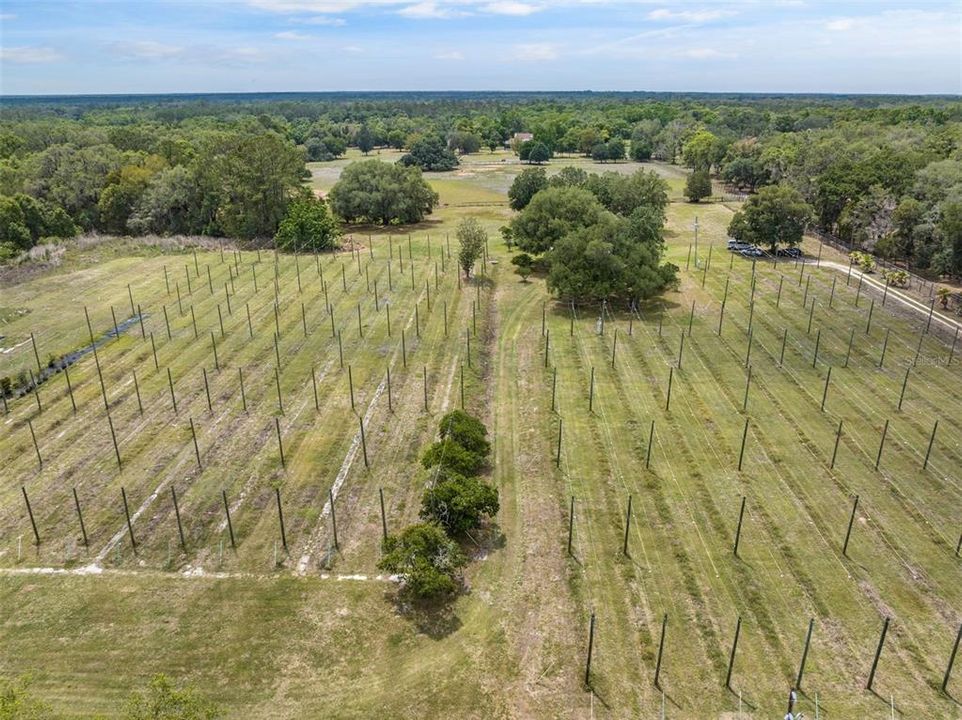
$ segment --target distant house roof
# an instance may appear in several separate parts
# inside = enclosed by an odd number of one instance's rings
[[[529,141],[533,139],[533,134],[528,132],[517,132],[513,134],[513,139],[518,141],[525,142]]]

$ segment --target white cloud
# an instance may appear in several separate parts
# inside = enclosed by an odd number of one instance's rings
[[[0,13],[0,21],[11,21],[16,19],[17,15],[13,13]]]
[[[267,57],[261,48],[252,46],[222,46],[203,44],[184,46],[171,45],[152,41],[122,41],[109,44],[107,48],[118,60],[132,62],[175,62],[188,64],[243,65],[265,61]]]
[[[407,0],[247,0],[249,5],[256,8],[273,12],[284,13],[301,13],[338,14],[368,6],[388,6],[402,4]]]
[[[676,11],[665,8],[661,8],[649,12],[647,16],[649,20],[662,21],[677,21],[691,23],[704,23],[719,19],[731,14],[731,11],[726,11],[714,9],[710,10],[684,10]]]
[[[312,39],[312,36],[302,33],[291,31],[284,31],[273,34],[274,39],[289,41],[307,41]]]
[[[825,26],[826,31],[839,32],[847,31],[853,28],[856,22],[851,18],[840,18],[828,22]]]
[[[434,55],[434,58],[439,60],[454,61],[460,61],[465,59],[463,54],[459,51],[454,50],[452,51],[443,51]]]
[[[120,41],[110,45],[110,49],[119,57],[126,60],[164,60],[181,56],[184,52],[185,48],[153,41]]]
[[[349,45],[342,48],[343,51],[351,53],[355,53],[355,54],[364,52],[363,48],[359,46],[353,45]]]
[[[738,56],[734,53],[722,52],[709,47],[697,47],[684,50],[681,53],[682,56],[693,59],[705,60],[710,59],[729,59]]]
[[[541,10],[541,7],[527,3],[510,0],[501,0],[482,5],[480,9],[484,12],[494,14],[514,16],[526,16],[532,14]]]
[[[293,20],[291,22],[299,24],[322,25],[339,27],[346,25],[346,21],[341,18],[335,18],[322,15],[315,16]]]
[[[55,62],[64,58],[56,49],[48,47],[30,46],[20,46],[18,47],[0,47],[0,61],[10,62],[17,64],[38,64]]]
[[[398,10],[398,14],[408,18],[419,19],[445,19],[464,15],[465,13],[444,6],[433,0],[424,0]]]
[[[557,59],[559,55],[557,46],[550,43],[527,43],[514,45],[513,59],[524,61],[547,61]]]

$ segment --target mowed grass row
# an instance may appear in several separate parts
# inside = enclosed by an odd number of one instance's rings
[[[773,308],[778,272],[758,265],[753,323],[752,380],[747,413],[743,411],[748,307],[742,300],[750,286],[750,264],[734,262],[722,336],[717,336],[718,315],[729,258],[716,255],[702,292],[700,273],[687,280],[675,308],[666,313],[660,338],[656,312],[634,321],[630,338],[625,317],[607,326],[605,338],[595,336],[596,318],[576,323],[572,340],[566,308],[550,316],[551,366],[558,366],[558,408],[564,420],[562,471],[576,497],[576,575],[604,627],[616,629],[602,638],[612,656],[596,665],[598,695],[634,710],[661,701],[650,684],[662,613],[669,613],[669,649],[662,675],[670,697],[683,709],[731,707],[738,700],[721,689],[737,615],[744,619],[734,686],[775,712],[796,673],[809,616],[817,619],[805,682],[834,707],[869,709],[874,701],[862,692],[883,615],[894,617],[876,688],[908,708],[932,708],[956,625],[958,559],[953,554],[959,528],[958,372],[944,365],[949,349],[926,337],[927,354],[942,357],[944,366],[920,365],[913,374],[901,413],[895,409],[905,367],[914,358],[919,327],[877,308],[875,339],[882,328],[891,329],[886,367],[880,371],[869,366],[875,353],[856,343],[847,371],[841,369],[849,335],[839,330],[864,319],[865,307],[850,308],[855,290],[838,288],[831,313],[819,314],[810,334],[799,288],[784,286],[779,309]],[[676,365],[681,334],[687,334],[691,299],[697,308],[680,369],[674,371],[671,411],[664,412],[669,366]],[[848,559],[842,557],[841,548],[854,494],[862,495]],[[741,496],[748,496],[740,559],[732,559],[731,549]],[[621,556],[628,493],[634,496],[628,559]],[[934,417],[942,420],[926,473],[920,471]],[[892,418],[879,473],[873,469],[884,417]],[[650,419],[657,421],[651,472],[643,471]],[[845,425],[835,470],[829,468],[838,417]],[[828,362],[835,366],[825,414],[819,410]],[[745,416],[750,423],[742,473],[736,470]],[[791,338],[782,369],[777,367],[784,326]],[[587,412],[591,366],[596,372],[593,414]],[[817,326],[822,328],[820,361],[811,368]],[[620,331],[615,369],[610,367],[614,327]],[[820,287],[831,271],[818,270]],[[550,369],[545,375],[550,405]]]
[[[41,386],[42,414],[29,396],[17,401],[6,426],[14,481],[4,488],[2,523],[7,562],[15,561],[17,536],[32,534],[18,484],[28,487],[44,542],[38,555],[28,554],[27,562],[45,564],[66,554],[84,562],[89,554],[71,551],[81,535],[70,488],[77,486],[93,555],[111,563],[132,561],[119,488],[124,487],[132,513],[156,493],[134,525],[139,561],[167,565],[168,548],[178,557],[180,546],[169,485],[176,487],[189,550],[177,563],[206,559],[216,548],[218,565],[267,568],[280,535],[273,487],[281,487],[290,551],[310,554],[331,544],[323,531],[310,538],[317,548],[302,547],[318,522],[331,485],[358,433],[358,420],[351,412],[347,366],[351,368],[357,415],[365,415],[369,458],[397,432],[383,432],[392,422],[386,394],[386,368],[392,367],[392,405],[413,420],[402,425],[426,442],[435,429],[423,417],[425,367],[427,371],[429,413],[435,414],[452,404],[454,365],[467,352],[466,330],[474,330],[472,306],[482,295],[471,285],[458,292],[453,263],[445,257],[446,275],[433,273],[441,249],[435,244],[429,261],[424,237],[414,243],[414,290],[411,286],[411,260],[405,257],[402,277],[395,247],[390,292],[385,252],[374,239],[384,261],[372,260],[366,248],[359,255],[362,273],[351,255],[320,258],[346,364],[343,371],[314,258],[281,258],[278,265],[279,310],[276,322],[273,307],[273,262],[264,257],[256,294],[252,276],[235,279],[231,313],[216,285],[230,275],[217,256],[200,258],[202,285],[190,295],[200,337],[195,339],[188,302],[181,317],[175,298],[168,308],[173,339],[168,342],[160,304],[167,298],[162,266],[154,268],[156,301],[141,304],[157,348],[159,369],[154,369],[152,349],[137,325],[98,351],[124,468],[119,473],[92,356],[71,367],[71,381],[79,412],[74,416],[62,374]],[[227,539],[221,490],[227,490],[236,537],[244,544],[235,561],[220,549]],[[45,464],[39,469],[26,421],[31,418]],[[391,496],[389,487],[385,505],[402,513],[412,503]],[[287,467],[282,468],[274,420],[280,423]],[[193,418],[202,464],[198,466],[188,423]],[[274,367],[279,353],[282,406],[278,404]],[[211,293],[202,270],[210,259],[215,292]],[[244,412],[237,369],[242,367],[248,412]],[[144,413],[139,412],[132,371],[136,369]],[[166,368],[174,379],[177,413],[173,410]],[[414,462],[418,444],[407,437],[407,459]],[[378,311],[366,287],[378,284]],[[362,452],[356,451],[351,473],[363,467]],[[209,408],[202,372],[206,369],[212,402]],[[468,369],[466,394],[473,392],[474,371]],[[339,530],[347,535],[350,513],[344,513]],[[400,337],[403,327],[408,366],[405,370]],[[387,302],[391,302],[391,337],[387,332]],[[362,337],[357,326],[357,303],[361,303]],[[314,406],[313,366],[320,413]],[[215,370],[211,332],[221,370]],[[445,340],[443,314],[447,305],[448,332]],[[281,330],[277,350],[273,339],[276,326]],[[484,314],[478,313],[479,332],[483,334]],[[251,325],[247,322],[246,305],[251,304]],[[102,551],[119,532],[107,555]],[[155,296],[142,290],[134,297]]]

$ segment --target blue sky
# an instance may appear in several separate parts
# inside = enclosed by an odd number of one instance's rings
[[[32,94],[363,90],[603,90],[910,93],[962,93],[962,3],[935,1],[818,2],[814,0],[746,0],[697,3],[634,0],[59,0],[0,0],[0,94]]]

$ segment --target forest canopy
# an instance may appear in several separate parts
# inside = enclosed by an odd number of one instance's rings
[[[456,167],[459,156],[507,146],[518,133],[531,133],[524,161],[556,163],[576,154],[604,164],[627,157],[678,164],[714,177],[732,192],[753,193],[766,185],[789,185],[815,210],[812,226],[871,252],[931,273],[962,274],[962,242],[955,219],[962,204],[962,101],[946,97],[724,95],[670,95],[651,93],[375,93],[55,98],[8,98],[0,112],[0,239],[8,253],[43,239],[91,230],[114,233],[199,234],[273,238],[300,186],[307,161],[329,161],[353,146],[365,152],[381,147],[405,150],[408,164],[431,171]],[[533,196],[529,187],[516,206]],[[624,205],[611,211],[630,216]],[[28,208],[24,196],[38,202]]]

